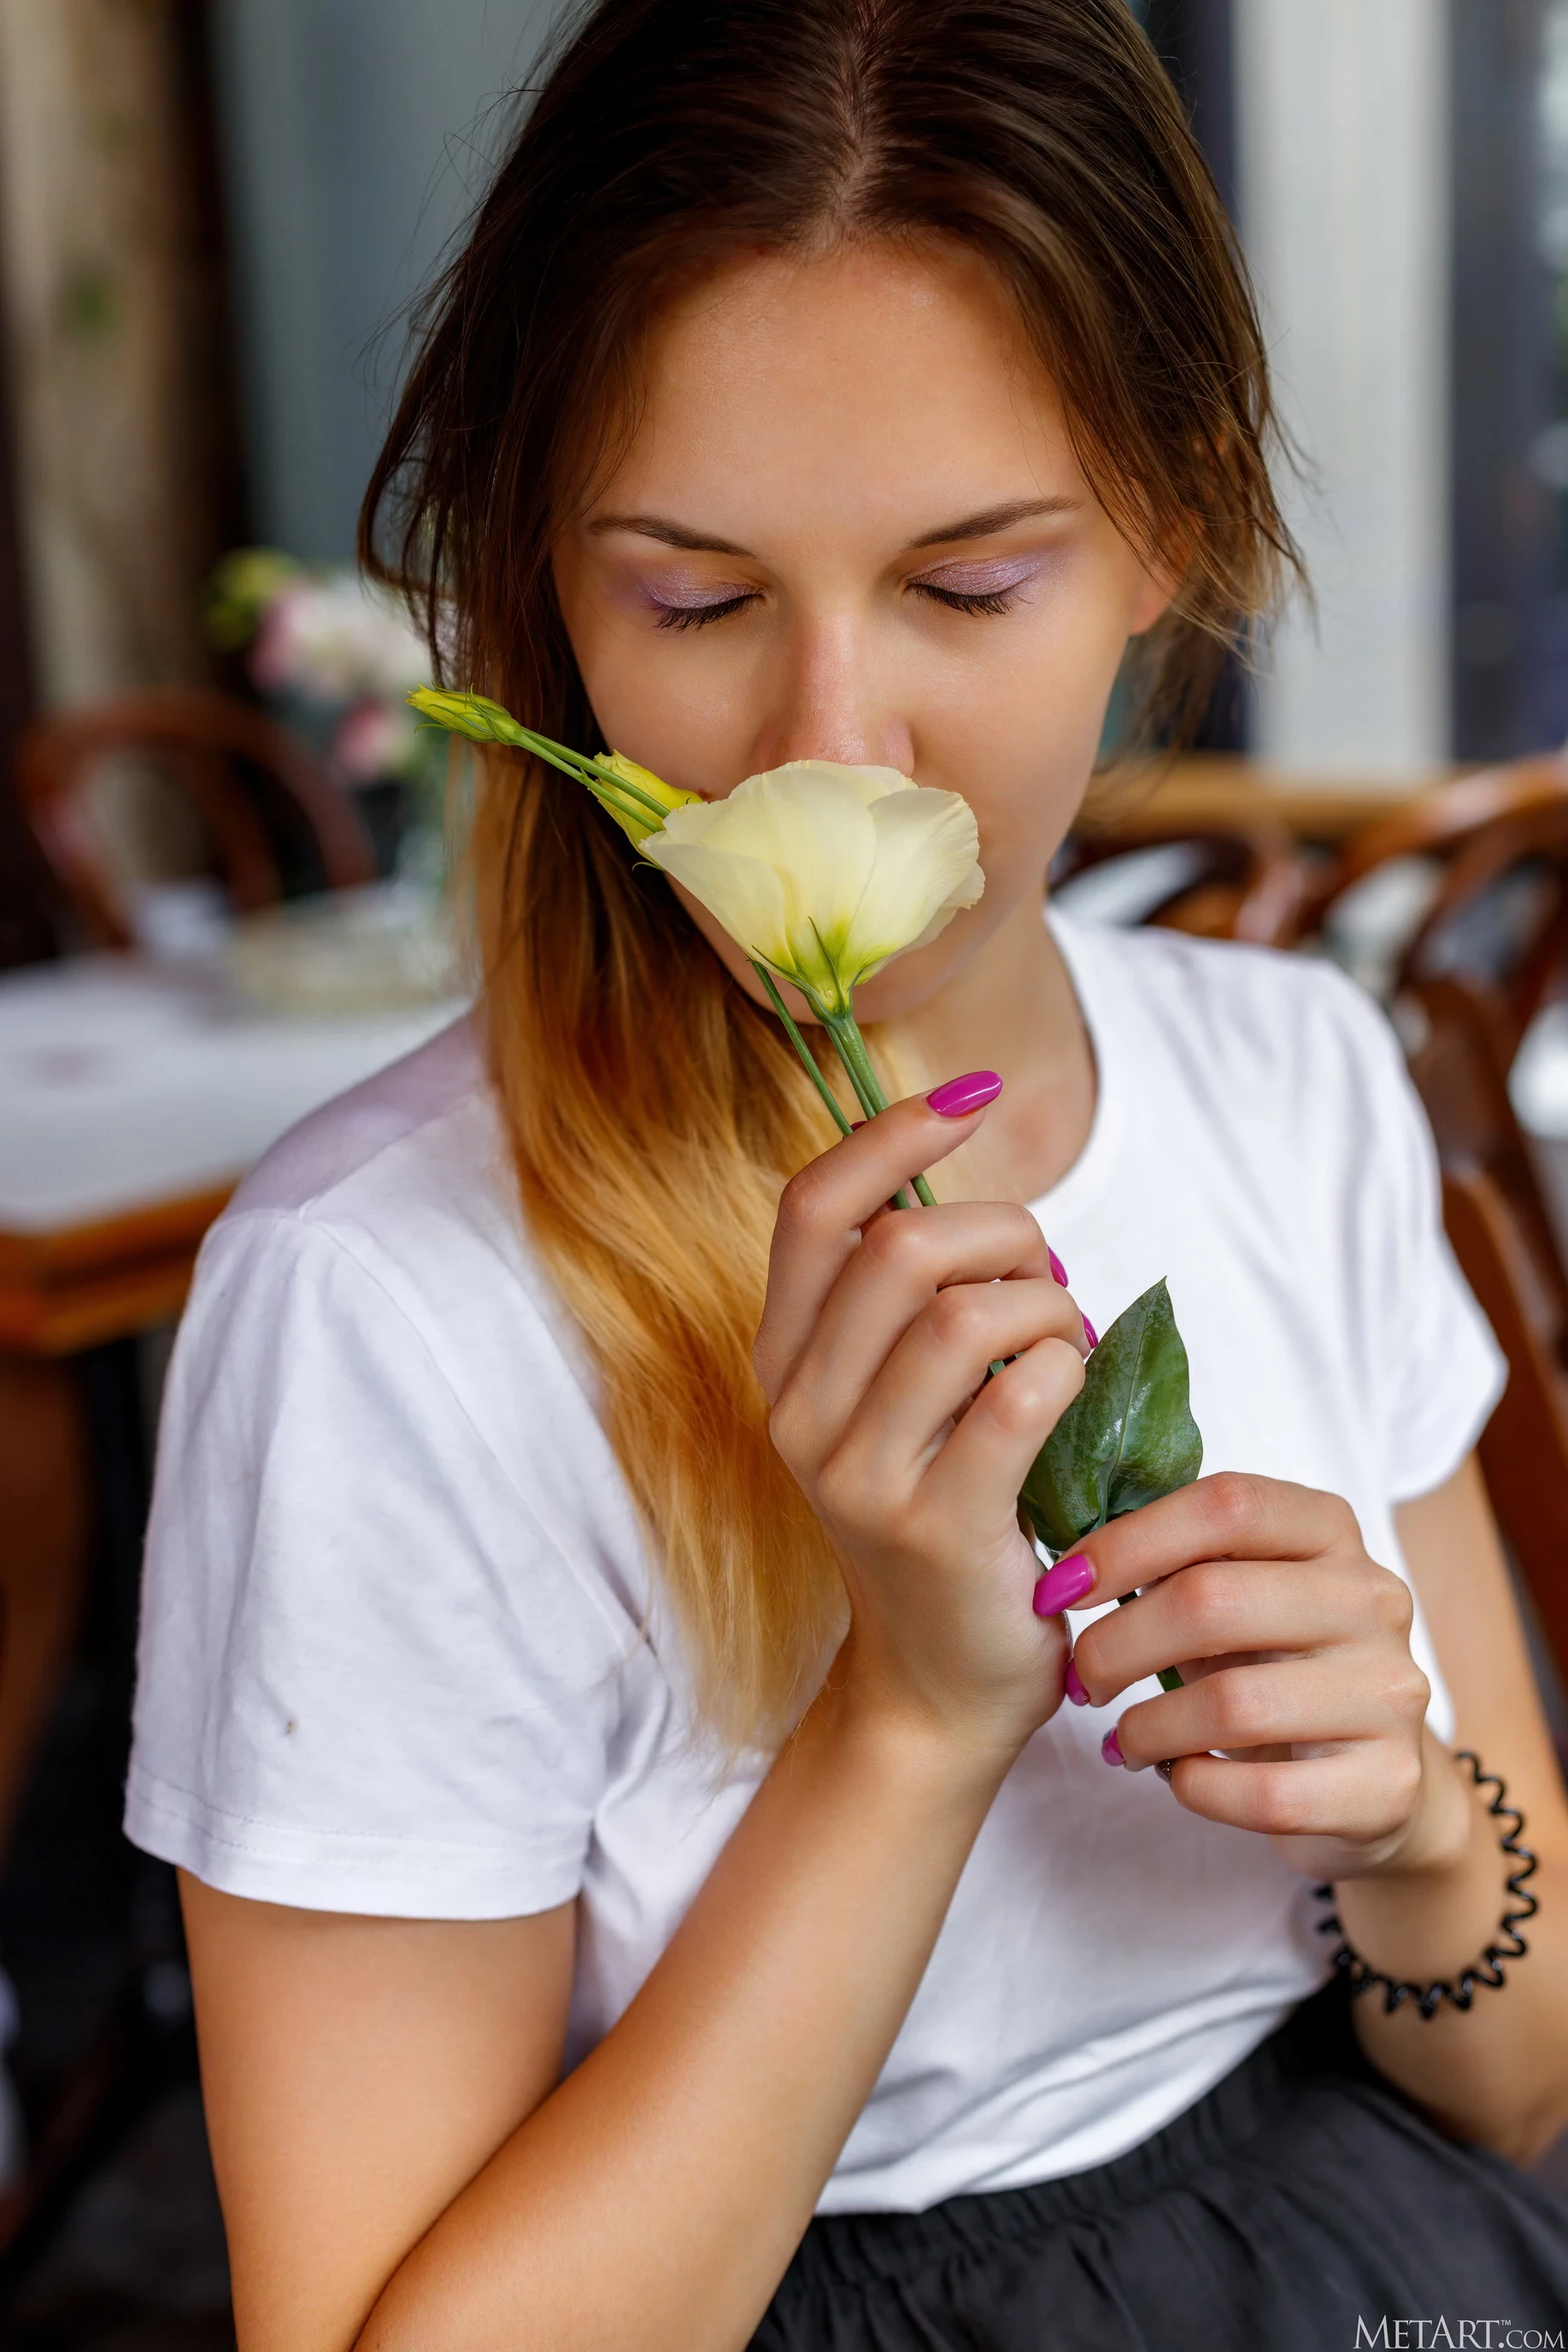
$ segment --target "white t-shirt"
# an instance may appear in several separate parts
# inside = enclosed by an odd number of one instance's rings
[[[724,1778],[694,1740],[681,1659],[571,1328],[529,1251],[473,1035],[463,1024],[305,1122],[256,1171],[207,1240],[169,1383],[149,1548],[128,1832],[138,1844],[239,1895],[353,1913],[479,1919],[580,1904],[570,2063],[607,2032],[649,1972],[754,1792],[761,1760]],[[1148,932],[1095,931],[1056,920],[1099,1061],[1099,1108],[1083,1155],[1036,1212],[1098,1326],[1166,1275],[1188,1348],[1207,1463],[1309,1483],[1349,1498],[1373,1556],[1401,1568],[1392,1507],[1442,1484],[1469,1452],[1501,1386],[1497,1350],[1441,1237],[1431,1144],[1384,1018],[1336,973],[1305,960]],[[1063,1706],[1019,1756],[975,1845],[917,1998],[822,2198],[822,2210],[921,2209],[955,2193],[1012,2187],[1107,2161],[1166,2124],[1244,2057],[1326,1973],[1311,1893],[1264,1840],[1186,1813],[1155,1775],[1108,1770],[1097,1750],[1113,1713]],[[1449,1706],[1419,1619],[1413,1639],[1446,1737]]]

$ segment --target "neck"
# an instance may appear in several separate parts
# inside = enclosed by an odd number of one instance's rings
[[[943,1163],[936,1184],[940,1197],[1030,1201],[1049,1188],[1072,1165],[1087,1139],[1095,1101],[1095,1073],[1088,1034],[1063,959],[1031,894],[971,961],[930,1000],[884,1025],[894,1056],[927,1086],[973,1068],[995,1068],[1006,1085],[976,1139]]]

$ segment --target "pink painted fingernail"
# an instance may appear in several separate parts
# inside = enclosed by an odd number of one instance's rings
[[[1109,1765],[1122,1768],[1124,1764],[1124,1759],[1120,1747],[1116,1730],[1113,1728],[1103,1738],[1101,1748],[1102,1759]]]
[[[1048,1259],[1052,1276],[1058,1286],[1067,1289],[1070,1286],[1068,1274],[1061,1261],[1055,1252],[1048,1246]]]
[[[1038,1580],[1033,1596],[1033,1612],[1041,1618],[1058,1614],[1076,1604],[1093,1586],[1095,1570],[1088,1558],[1081,1554],[1071,1556],[1059,1562]]]
[[[1077,1670],[1075,1661],[1070,1657],[1067,1664],[1065,1679],[1066,1694],[1071,1703],[1082,1707],[1091,1704],[1090,1696]]]
[[[926,1097],[927,1106],[940,1116],[956,1118],[967,1116],[992,1102],[1002,1090],[1003,1081],[998,1074],[987,1070],[963,1075],[943,1083]]]
[[[1099,1346],[1099,1338],[1095,1328],[1087,1317],[1081,1315],[1085,1338],[1091,1351]]]

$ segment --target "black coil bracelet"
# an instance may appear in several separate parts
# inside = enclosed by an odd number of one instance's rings
[[[1461,1973],[1457,1983],[1444,1979],[1425,1986],[1394,1979],[1374,1969],[1343,1940],[1333,1955],[1333,1964],[1355,1998],[1375,1985],[1384,1988],[1384,2012],[1392,2014],[1407,2000],[1414,2000],[1423,2020],[1433,2019],[1446,2000],[1459,2011],[1469,2011],[1477,1986],[1499,1989],[1507,1981],[1502,1962],[1518,1960],[1529,1948],[1517,1926],[1536,1915],[1539,1905],[1525,1885],[1538,1868],[1535,1855],[1519,1842],[1525,1824],[1521,1814],[1507,1802],[1506,1788],[1500,1777],[1483,1772],[1478,1756],[1469,1751],[1457,1751],[1455,1761],[1469,1765],[1474,1785],[1493,1791],[1487,1811],[1508,1826],[1500,1842],[1501,1852],[1517,1864],[1504,1883],[1511,1903],[1504,1910],[1498,1930],[1499,1940],[1489,1946],[1479,1961]],[[1320,1922],[1318,1932],[1344,1934],[1338,1915],[1332,1913]],[[1313,1890],[1320,1899],[1333,1900],[1333,1888],[1326,1884]]]

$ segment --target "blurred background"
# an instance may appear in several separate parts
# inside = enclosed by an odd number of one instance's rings
[[[244,1169],[295,1118],[452,1019],[465,996],[444,891],[459,790],[402,702],[424,662],[403,621],[352,573],[356,508],[405,357],[407,312],[477,197],[556,16],[544,0],[0,0],[0,2345],[213,2348],[231,2343],[222,2241],[201,2126],[187,1980],[169,1877],[118,1835],[141,1542],[160,1373],[199,1238]],[[1318,595],[1221,679],[1195,755],[1101,801],[1059,863],[1057,887],[1090,919],[1155,922],[1334,956],[1390,1005],[1439,1135],[1450,1236],[1509,1352],[1513,1380],[1484,1446],[1556,1725],[1568,1643],[1568,0],[1138,0],[1140,15],[1185,100],[1259,284],[1286,411],[1302,459],[1289,496]]]

